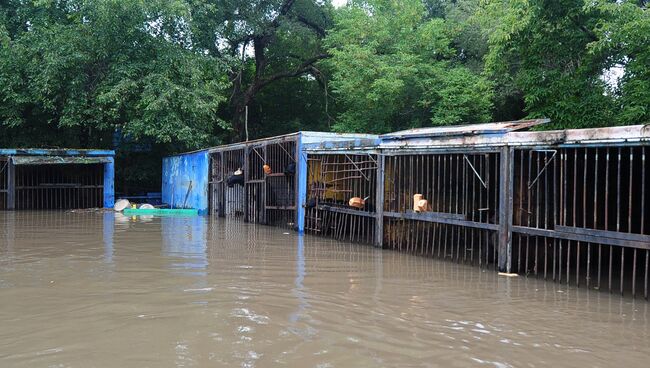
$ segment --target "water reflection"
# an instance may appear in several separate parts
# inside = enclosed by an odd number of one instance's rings
[[[0,367],[65,366],[280,366],[449,366],[601,366],[612,361],[624,367],[645,366],[650,349],[649,303],[525,277],[501,278],[494,271],[311,236],[299,236],[280,229],[215,218],[132,218],[110,213],[18,213],[0,213],[0,353]]]
[[[207,244],[207,222],[205,217],[199,216],[191,217],[161,217],[162,245],[162,251],[163,255],[175,260],[172,264],[172,269],[177,270],[186,275],[203,276],[207,274],[206,269],[208,265],[208,261],[206,252]]]
[[[103,226],[102,230],[104,247],[104,260],[106,263],[113,264],[114,245],[115,219],[118,214],[110,212],[103,213]]]
[[[296,236],[297,240],[295,268],[296,268],[296,276],[292,293],[298,301],[298,307],[296,311],[292,313],[289,319],[290,322],[296,323],[309,305],[307,301],[307,294],[303,283],[306,274],[305,269],[304,242],[304,235]]]

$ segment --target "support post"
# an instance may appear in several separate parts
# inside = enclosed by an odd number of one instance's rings
[[[218,210],[218,217],[225,217],[225,199],[226,181],[225,174],[226,176],[225,167],[224,152],[220,150],[219,154],[220,160],[220,174],[221,182],[217,184],[217,188],[218,202],[217,206]]]
[[[307,177],[308,173],[307,154],[303,150],[303,138],[302,133],[300,133],[296,145],[296,162],[297,166],[296,171],[297,180],[296,193],[297,193],[296,200],[296,220],[295,222],[298,233],[303,234],[305,229],[305,221],[307,189]]]
[[[267,204],[267,195],[268,175],[263,174],[264,181],[262,185],[261,192],[261,201],[258,199],[261,203],[260,202],[260,206],[262,213],[262,217],[260,222],[265,225],[268,225],[267,212],[266,206]],[[268,156],[268,143],[265,143],[263,150],[263,154],[264,160],[263,164],[270,164]]]
[[[14,210],[16,207],[15,198],[16,194],[15,185],[15,166],[13,163],[12,157],[9,157],[7,163],[8,186],[7,187],[8,191],[7,192],[7,210]]]
[[[250,177],[249,167],[248,163],[249,159],[249,147],[247,143],[244,148],[243,168],[244,174],[244,182],[243,186],[244,194],[243,202],[244,214],[244,222],[250,222],[249,211],[249,205],[248,194],[249,184],[247,182]]]
[[[110,161],[104,164],[104,170],[103,193],[103,208],[113,208],[115,199],[114,184],[114,157],[109,158]]]
[[[374,245],[379,248],[383,248],[383,226],[384,204],[384,197],[385,173],[384,169],[385,163],[385,156],[379,153],[377,157],[376,188],[376,196],[375,213],[376,211],[375,238]]]
[[[512,227],[513,217],[512,213],[513,205],[514,149],[507,146],[501,148],[500,157],[499,205],[498,264],[499,272],[511,273],[512,245]]]

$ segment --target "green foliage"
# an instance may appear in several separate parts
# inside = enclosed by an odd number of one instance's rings
[[[374,1],[355,1],[338,12],[335,27],[326,40],[332,58],[328,62],[333,70],[331,85],[343,109],[334,128],[340,131],[383,132],[410,127],[453,124],[465,122],[483,122],[490,119],[491,101],[491,86],[487,80],[471,70],[458,59],[458,52],[453,45],[455,31],[444,19],[428,17],[423,5],[419,0],[400,1],[378,0]]]
[[[629,124],[650,123],[650,13],[647,8],[641,8],[634,2],[613,3],[600,1],[591,5],[601,13],[602,17],[596,25],[594,33],[598,36],[598,41],[589,44],[589,52],[593,55],[605,55],[604,68],[614,68],[622,75],[617,85],[610,87],[610,94],[614,99],[616,119],[615,123],[628,125]]]
[[[526,116],[532,117],[549,117],[556,128],[605,126],[609,125],[641,123],[647,120],[648,52],[648,12],[633,2],[566,0],[557,1],[539,0],[486,0],[476,16],[489,38],[489,51],[486,57],[486,72],[497,85],[501,104],[522,98]],[[625,76],[619,81],[613,83],[607,77],[612,68]]]
[[[218,109],[226,100],[227,79],[223,61],[193,51],[186,37],[188,31],[184,18],[189,14],[182,2],[128,0],[114,1],[49,1],[29,2],[19,9],[21,21],[9,25],[9,39],[0,49],[0,124],[18,137],[24,126],[38,124],[42,129],[65,134],[74,131],[80,136],[77,140],[62,139],[62,143],[92,144],[110,148],[112,132],[117,129],[132,139],[151,139],[159,143],[177,142],[192,149],[210,143],[215,127],[227,129],[228,125],[218,117]],[[13,9],[4,9],[6,14]]]
[[[519,119],[527,117],[550,117],[554,128],[584,127],[650,123],[650,17],[647,0],[351,0],[347,6],[335,10],[327,0],[7,0],[0,2],[0,146],[62,146],[112,148],[115,138],[122,138],[118,156],[122,188],[157,182],[160,157],[170,153],[244,138],[243,115],[248,105],[250,138],[305,130],[328,130],[382,133],[411,127]],[[151,147],[147,154],[140,152],[142,146]]]

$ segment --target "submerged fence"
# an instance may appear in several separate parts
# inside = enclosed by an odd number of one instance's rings
[[[649,185],[646,174],[650,169],[646,160],[648,144],[612,144],[554,148],[550,147],[525,148],[513,150],[513,209],[512,270],[520,274],[532,275],[564,283],[632,294],[642,293],[644,297],[648,297],[650,249],[650,229],[647,194]]]

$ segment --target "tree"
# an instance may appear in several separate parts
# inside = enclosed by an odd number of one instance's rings
[[[591,5],[598,8],[603,16],[596,25],[594,32],[599,40],[589,45],[589,53],[596,55],[607,55],[602,68],[607,71],[616,73],[610,78],[616,78],[608,86],[608,92],[614,101],[616,117],[614,123],[627,125],[631,124],[650,123],[650,13],[647,8],[648,2],[644,1],[612,2],[600,1]]]
[[[648,12],[642,8],[645,2],[634,1],[534,0],[486,0],[477,15],[489,40],[489,51],[486,57],[486,72],[497,86],[498,106],[507,112],[506,105],[523,107],[523,115],[530,117],[550,117],[555,128],[590,127],[647,122],[648,90]],[[610,78],[613,72],[624,73],[623,79]]]
[[[79,1],[14,2],[12,7],[3,8],[5,40],[0,49],[0,123],[5,131],[2,137],[13,142],[37,138],[40,145],[64,145],[111,147],[115,130],[132,140],[148,139],[160,143],[178,143],[185,147],[194,148],[208,144],[216,126],[225,129],[229,127],[218,115],[218,109],[226,100],[227,75],[225,65],[221,60],[196,53],[187,37],[186,19],[189,10],[180,2],[126,0],[120,1]]]
[[[226,0],[205,1],[198,0],[191,2],[193,8],[192,33],[198,47],[202,48],[206,54],[231,60],[229,75],[232,84],[229,101],[229,117],[232,122],[235,135],[234,139],[242,139],[244,135],[244,115],[246,106],[250,106],[262,90],[284,79],[304,76],[308,74],[316,78],[321,78],[315,65],[318,61],[328,57],[321,47],[321,42],[330,24],[331,3],[309,0],[236,1]],[[286,106],[290,106],[293,102],[285,101]]]
[[[491,116],[491,85],[487,80],[466,66],[454,44],[455,29],[443,19],[429,14],[420,0],[410,0],[398,2],[387,0],[371,0],[367,1],[353,1],[337,12],[334,29],[329,33],[326,42],[332,58],[327,61],[333,71],[331,86],[342,108],[334,128],[340,131],[385,132],[403,128],[488,121]]]

